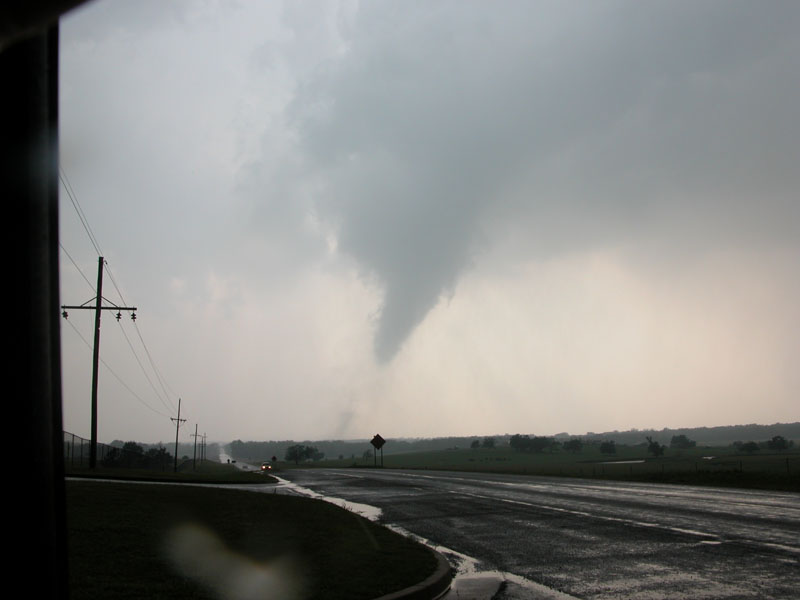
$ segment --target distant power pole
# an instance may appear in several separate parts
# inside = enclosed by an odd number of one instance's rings
[[[95,323],[93,357],[91,420],[90,466],[93,470],[96,466],[97,446],[97,400],[100,333],[101,310],[117,310],[116,320],[120,320],[122,316],[121,310],[132,311],[131,320],[136,321],[136,307],[128,307],[118,306],[106,300],[112,306],[102,306],[102,292],[104,259],[101,255],[98,260],[97,296],[78,306],[62,305],[62,316],[66,319],[68,315],[67,309],[86,309],[95,311]],[[89,305],[94,300],[94,306]]]
[[[178,410],[178,414],[177,418],[169,418],[176,423],[176,434],[175,447],[174,468],[174,472],[177,472],[178,448],[178,442],[179,430],[181,422],[185,422],[186,419],[180,419],[181,398],[179,398]]]
[[[194,439],[194,443],[193,464],[193,470],[196,470],[197,447],[197,439],[198,435],[197,430],[198,426],[196,423],[195,433],[191,435]],[[201,460],[202,462],[202,457]]]

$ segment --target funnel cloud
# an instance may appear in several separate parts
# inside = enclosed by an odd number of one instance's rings
[[[449,295],[479,249],[503,231],[524,238],[531,251],[540,255],[646,241],[654,235],[700,251],[719,243],[737,243],[741,235],[772,239],[786,221],[799,217],[793,195],[796,188],[798,78],[774,78],[774,73],[795,71],[797,8],[764,12],[757,7],[687,3],[654,4],[606,3],[572,11],[553,3],[509,3],[500,10],[482,3],[406,4],[401,8],[381,3],[363,4],[344,34],[345,51],[322,65],[292,101],[291,111],[307,173],[323,182],[313,209],[334,228],[340,250],[356,259],[363,273],[377,282],[384,293],[375,335],[375,353],[380,361],[390,361],[443,295]]]

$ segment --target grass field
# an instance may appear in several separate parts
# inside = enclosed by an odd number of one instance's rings
[[[800,451],[776,453],[737,454],[732,447],[699,447],[683,450],[668,449],[665,456],[654,459],[642,446],[618,446],[616,455],[601,454],[597,446],[585,445],[581,452],[573,453],[563,451],[538,453],[518,452],[506,446],[493,449],[454,449],[431,452],[386,455],[383,460],[384,468],[459,470],[466,471],[574,477],[589,477],[631,481],[642,481],[800,491]],[[320,461],[316,466],[356,467],[368,467],[373,465],[373,460],[355,459]]]
[[[427,548],[330,503],[299,497],[207,487],[67,480],[67,500],[69,547],[70,591],[72,599],[197,599],[223,597],[213,591],[221,588],[226,598],[290,598],[368,599],[415,584],[433,572],[437,562]]]
[[[213,461],[199,461],[193,470],[191,460],[179,465],[178,471],[174,472],[171,464],[168,470],[152,469],[107,468],[99,466],[95,469],[90,469],[86,466],[74,466],[66,465],[66,475],[87,478],[120,479],[135,481],[171,481],[185,483],[276,483],[275,479],[255,468],[249,471],[243,471],[233,466]]]

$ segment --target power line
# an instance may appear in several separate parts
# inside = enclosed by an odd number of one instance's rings
[[[144,340],[136,321],[134,321],[134,328],[136,331],[155,376],[161,387],[162,391],[169,402],[171,406],[166,405],[160,395],[156,390],[146,373],[145,375],[159,398],[167,409],[171,411],[175,409],[167,391],[167,387],[159,370],[156,366],[148,347]],[[108,263],[106,261],[105,270],[108,274],[123,303],[126,304],[123,294],[115,279]],[[138,356],[136,358],[144,372],[144,368],[139,361]],[[131,345],[131,350],[136,354]]]
[[[117,319],[119,323],[121,310],[129,310],[123,294],[107,262],[102,258],[103,254],[99,247],[99,243],[80,204],[63,166],[59,165],[59,178],[89,239],[100,258],[100,265],[98,273],[98,283],[94,307],[88,306],[88,302],[83,305],[66,308],[94,308],[96,312],[96,323],[95,346],[99,346],[99,315],[101,310],[110,310],[117,309]],[[163,393],[163,397],[156,387],[146,370],[124,328],[120,327],[131,351],[142,372],[156,396],[164,407],[171,412],[174,408],[163,377],[156,365],[139,329],[136,325],[134,312],[133,317],[134,327],[141,342],[156,379]],[[102,271],[106,272],[121,300],[122,306],[118,306],[102,296]],[[93,381],[93,426],[93,444],[96,437],[95,407],[96,403],[96,364],[100,356],[95,358]],[[63,246],[60,246],[67,256],[90,287],[94,291],[92,284]],[[134,394],[144,405],[158,413],[138,396]],[[103,299],[113,307],[102,307]],[[119,379],[124,386],[133,393],[127,385]],[[63,314],[66,318],[66,309]]]
[[[156,396],[167,410],[171,412],[173,407],[168,406],[164,399],[156,388],[146,371],[135,350],[124,328],[120,319],[118,319],[118,325],[133,355],[143,374]]]
[[[112,282],[112,284],[118,293],[123,304],[126,304],[124,297],[115,279],[107,262],[105,264],[105,270]]]
[[[65,171],[62,166],[59,165],[60,171],[59,178],[83,226],[97,254],[101,256],[103,255],[98,242],[92,231],[87,219],[78,201],[77,196],[73,190]]]
[[[164,395],[163,398],[155,387],[147,373],[129,339],[123,328],[123,332],[134,356],[142,371],[157,396],[167,410],[174,411],[175,407],[171,400],[167,387],[159,370],[156,366],[148,347],[144,340],[136,321],[134,319],[134,328],[136,331],[151,367]],[[107,261],[104,261],[104,268],[117,292],[123,304],[126,304],[124,296],[113,274]],[[163,399],[166,398],[167,402]]]
[[[159,370],[153,360],[150,352],[141,334],[138,324],[134,321],[134,329],[135,329],[153,370],[165,396],[169,401],[169,394],[166,390],[170,388],[165,382]],[[172,395],[176,395],[173,391]],[[174,411],[174,406],[172,408]]]
[[[161,396],[147,373],[147,371],[138,356],[135,349],[132,344],[128,335],[122,327],[122,323],[117,319],[123,334],[139,367],[153,390],[156,396],[168,411],[172,412],[175,407],[167,404]],[[164,383],[161,375],[155,365],[146,344],[145,344],[141,333],[136,325],[136,321],[134,321],[134,326],[143,346],[155,374],[167,399],[167,401],[171,403],[169,400],[169,395],[164,388]],[[61,245],[61,248],[70,260],[80,274],[92,290],[94,292],[94,288],[88,278],[81,269],[63,245]],[[111,271],[108,267],[108,263],[104,261],[104,266],[107,273],[111,276]],[[118,287],[115,282],[114,287],[116,287],[118,292],[120,291]],[[130,389],[127,385],[122,382],[129,391]],[[122,298],[122,293],[120,292],[120,298]],[[104,299],[108,302],[111,300]]]
[[[69,253],[59,241],[59,245],[61,249],[66,255],[89,286],[94,293],[95,290],[93,285],[86,276]]]
[[[163,417],[169,417],[170,415],[159,411],[150,405],[129,386],[113,369],[104,359],[100,358],[100,361],[103,365],[132,396],[144,406],[156,414]],[[72,321],[67,320],[67,322],[91,352],[92,348],[91,345]]]

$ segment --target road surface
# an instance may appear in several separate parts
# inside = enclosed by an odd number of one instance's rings
[[[627,598],[800,599],[800,494],[550,478],[444,472],[355,469],[331,470],[314,469],[282,471],[283,478],[324,495],[381,508],[384,523],[395,525],[438,545],[475,559],[479,569],[504,572],[510,583],[499,597],[505,600],[534,597],[542,585],[570,596],[587,599]]]

